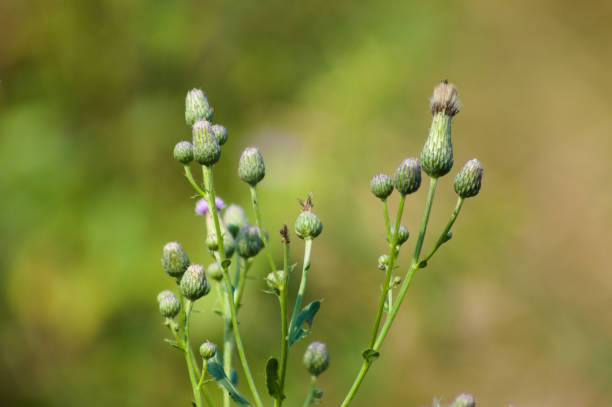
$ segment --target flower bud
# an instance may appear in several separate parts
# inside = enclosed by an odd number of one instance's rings
[[[265,174],[265,167],[262,155],[256,147],[248,147],[243,152],[239,160],[238,173],[240,179],[252,186],[254,186],[264,178]]]
[[[434,88],[434,93],[430,101],[430,105],[433,116],[428,138],[421,153],[420,159],[423,170],[430,176],[436,178],[447,174],[453,166],[453,155],[451,137],[451,122],[454,115],[458,113],[461,106],[458,97],[458,92],[454,85],[444,81]]]
[[[472,395],[466,393],[458,395],[452,403],[450,407],[475,407],[476,404],[475,399]]]
[[[373,177],[370,182],[370,189],[373,194],[380,199],[384,200],[392,193],[393,189],[393,183],[390,177],[385,174],[378,174]]]
[[[168,290],[164,290],[157,295],[157,301],[159,306],[159,310],[162,316],[168,318],[173,318],[179,313],[181,306],[180,302],[176,295],[172,291]]]
[[[480,190],[482,177],[483,173],[483,169],[480,163],[477,159],[471,159],[462,167],[456,176],[453,183],[456,193],[462,198],[472,197],[478,194]]]
[[[203,91],[199,89],[194,88],[187,93],[186,100],[185,118],[188,125],[191,126],[198,120],[211,120],[213,116],[213,111]]]
[[[318,217],[313,213],[309,210],[300,213],[295,223],[295,231],[297,236],[302,239],[312,239],[317,237],[321,233],[322,229],[322,223]]]
[[[204,215],[208,213],[209,208],[207,199],[203,198],[196,202],[195,209],[195,211],[197,215]],[[216,196],[215,199],[215,204],[218,211],[222,210],[226,207],[224,202],[220,197]]]
[[[187,141],[181,141],[175,145],[173,153],[175,160],[184,164],[190,163],[193,159],[193,147],[191,143]]]
[[[313,397],[316,399],[321,399],[323,396],[323,390],[320,388],[314,388],[313,391]]]
[[[184,297],[192,301],[195,301],[208,293],[210,288],[206,277],[204,268],[198,264],[193,264],[188,267],[180,281],[179,286],[181,292]]]
[[[170,277],[181,277],[188,267],[190,263],[189,259],[182,247],[178,242],[169,242],[164,246],[161,260],[163,269]]]
[[[218,250],[218,243],[215,224],[210,211],[205,213],[207,228],[207,235],[206,244],[209,249],[214,251]],[[227,229],[223,221],[219,217],[219,225],[221,233],[223,237],[223,246],[226,258],[230,258],[233,254],[236,248],[236,244],[234,239]]]
[[[409,232],[407,228],[400,224],[397,236],[397,245],[401,245],[407,241],[409,237]],[[391,236],[395,235],[394,234],[394,227],[391,227]]]
[[[271,290],[278,291],[282,288],[283,282],[284,282],[285,274],[284,270],[279,270],[275,272],[270,272],[266,277],[266,283],[267,285]]]
[[[223,216],[223,220],[228,230],[235,239],[240,229],[248,224],[248,219],[246,214],[243,208],[239,205],[231,204],[225,211]]]
[[[403,195],[411,194],[419,189],[421,182],[421,168],[417,158],[407,158],[402,161],[396,170],[393,177],[393,182],[396,189]]]
[[[312,342],[307,348],[304,355],[303,359],[303,363],[311,375],[318,376],[328,368],[329,364],[329,357],[327,349],[325,344],[320,342]]]
[[[213,135],[214,134],[217,140],[219,145],[222,145],[226,143],[228,139],[228,134],[227,129],[223,126],[219,124],[216,124],[212,126]]]
[[[264,246],[263,240],[260,235],[259,228],[256,226],[248,226],[248,225],[241,228],[238,234],[237,239],[237,251],[240,256],[244,258],[250,258],[256,256]]]
[[[389,259],[389,255],[385,254],[382,255],[378,257],[378,268],[381,270],[385,270],[387,265],[388,265]]]
[[[223,278],[223,272],[222,268],[219,263],[215,262],[209,264],[206,270],[206,274],[208,278],[217,281],[221,281]]]
[[[202,343],[199,349],[200,354],[203,359],[206,360],[212,359],[216,354],[216,345],[211,342],[207,341],[203,343]]]
[[[221,155],[221,148],[213,132],[211,123],[204,120],[197,120],[192,127],[193,145],[193,152],[194,158],[200,165],[210,166],[217,162]]]

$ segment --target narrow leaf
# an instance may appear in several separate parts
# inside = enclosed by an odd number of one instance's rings
[[[230,396],[238,405],[243,406],[250,406],[250,404],[240,393],[230,379],[226,375],[222,365],[222,359],[220,353],[218,350],[214,358],[207,363],[208,371],[211,376],[220,386],[226,389]]]
[[[278,369],[279,365],[277,358],[272,357],[268,359],[266,366],[266,382],[268,390],[269,395],[276,399],[285,399],[284,395],[282,395],[280,386],[279,373]]]
[[[371,363],[378,358],[380,354],[376,351],[372,349],[367,349],[362,352],[362,357],[369,363]]]
[[[299,313],[293,326],[293,330],[289,334],[289,344],[291,345],[307,336],[312,328],[313,320],[320,307],[321,303],[319,299],[309,304]],[[308,324],[308,329],[304,329],[303,324]]]

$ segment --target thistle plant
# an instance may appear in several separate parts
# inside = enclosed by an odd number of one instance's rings
[[[279,352],[267,360],[265,370],[265,387],[275,407],[281,407],[286,399],[286,385],[289,378],[287,367],[293,345],[309,335],[322,301],[318,300],[302,306],[308,284],[314,240],[323,232],[323,224],[315,212],[311,193],[300,205],[293,228],[295,234],[303,243],[303,258],[300,275],[289,262],[292,234],[286,224],[281,227],[278,235],[271,239],[263,225],[257,187],[265,178],[266,169],[262,153],[255,147],[245,148],[238,161],[237,175],[248,187],[251,200],[251,220],[243,208],[234,204],[227,205],[215,192],[213,168],[223,155],[222,146],[230,139],[227,128],[212,121],[214,111],[202,90],[194,89],[187,93],[185,116],[186,122],[191,128],[191,141],[179,141],[174,148],[174,159],[183,166],[184,175],[196,193],[195,213],[203,218],[205,245],[210,258],[207,266],[192,263],[179,242],[170,242],[162,249],[162,270],[176,282],[178,291],[164,290],[157,297],[160,312],[172,336],[167,342],[183,353],[196,407],[215,406],[211,392],[220,388],[223,407],[233,405],[263,407],[264,399],[248,361],[238,319],[247,282],[254,258],[262,253],[269,269],[254,289],[262,289],[278,299],[280,321]],[[461,108],[456,87],[445,81],[435,87],[430,106],[433,117],[429,133],[419,158],[405,158],[392,176],[377,174],[370,180],[370,190],[382,205],[388,251],[378,257],[377,266],[384,274],[380,296],[369,340],[364,345],[362,365],[340,406],[348,406],[356,395],[371,366],[381,356],[381,349],[417,271],[426,268],[440,247],[450,240],[452,228],[466,199],[479,194],[483,170],[478,159],[469,160],[456,174],[453,184],[458,199],[446,225],[431,248],[423,253],[423,246],[438,180],[452,170],[454,160],[451,137],[452,120]],[[190,329],[190,317],[196,302],[212,291],[217,298],[218,309],[213,310],[222,317],[223,336],[219,346],[208,340],[199,343],[199,358],[193,350]],[[416,241],[409,264],[404,270],[397,264],[401,250],[409,246],[411,232],[401,222],[406,199],[421,187],[422,170],[429,178],[429,187],[420,228],[414,233]],[[330,358],[325,344],[315,341],[308,346],[302,358],[310,384],[302,406],[307,407],[323,398],[323,390],[316,387],[317,379],[329,366]],[[454,407],[470,407],[475,405],[474,397],[462,393],[450,405]],[[400,195],[395,219],[391,220],[387,199],[396,190]],[[280,242],[283,255],[278,267],[270,246]],[[243,371],[248,391],[238,389],[236,366]],[[297,293],[290,293],[289,279],[300,277]],[[191,171],[197,163],[203,176],[199,182]],[[298,405],[299,401],[291,400],[290,405]]]

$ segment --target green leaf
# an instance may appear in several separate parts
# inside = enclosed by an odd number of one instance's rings
[[[224,269],[228,269],[231,264],[231,260],[229,259],[224,260],[221,264],[222,268]]]
[[[270,357],[266,364],[266,383],[268,390],[269,395],[276,399],[281,400],[285,398],[281,391],[280,385],[279,372],[278,370],[279,366],[278,360],[274,357]]]
[[[243,406],[251,406],[249,402],[241,395],[232,382],[227,376],[223,368],[223,364],[221,356],[221,353],[218,349],[214,358],[208,361],[208,366],[207,364],[208,371],[212,378],[222,387],[226,389],[230,396],[238,405]]]
[[[362,356],[368,363],[372,363],[375,360],[380,356],[379,352],[376,351],[372,349],[367,349],[362,352]]]
[[[312,328],[313,320],[320,307],[321,303],[319,299],[309,304],[299,313],[293,326],[292,332],[289,333],[289,344],[291,345],[307,336]],[[303,328],[304,323],[308,323],[308,328],[307,330]]]
[[[175,340],[170,339],[166,338],[162,339],[167,343],[173,347],[177,349],[182,350],[182,348],[179,343]]]

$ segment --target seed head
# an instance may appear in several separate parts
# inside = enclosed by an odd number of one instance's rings
[[[198,264],[193,264],[188,267],[180,281],[179,287],[181,292],[184,297],[192,301],[195,301],[208,293],[210,288],[205,273],[204,267]]]
[[[213,132],[220,146],[226,143],[228,139],[228,133],[226,128],[222,125],[218,124],[214,124],[212,127]]]
[[[162,264],[162,268],[170,277],[181,277],[190,264],[189,258],[181,246],[178,242],[170,242],[165,245],[163,249],[161,262]]]
[[[247,226],[242,227],[239,232],[237,238],[237,251],[240,256],[244,258],[250,258],[256,256],[264,246],[263,240],[260,235],[259,228],[256,226]]]
[[[202,343],[199,349],[199,350],[201,357],[205,360],[209,360],[215,357],[216,353],[216,345],[211,342],[207,341],[203,343]]]
[[[193,147],[191,143],[187,141],[181,141],[175,145],[173,153],[175,160],[181,163],[186,164],[190,163],[193,159]]]
[[[311,375],[318,376],[328,368],[329,364],[329,355],[325,344],[320,342],[312,342],[307,348],[304,355],[303,360],[304,365]]]
[[[252,186],[254,186],[264,178],[265,174],[265,167],[262,155],[256,147],[248,147],[243,152],[239,160],[238,173],[240,179]]]
[[[394,174],[393,181],[395,188],[403,195],[411,194],[419,189],[421,182],[421,168],[417,158],[407,158],[401,162]]]
[[[457,88],[446,80],[444,80],[434,88],[433,94],[430,100],[430,106],[432,114],[441,113],[441,112],[451,117],[457,114],[462,106],[458,96]]]
[[[214,164],[219,160],[221,153],[221,148],[213,131],[211,123],[205,120],[199,120],[194,123],[192,128],[193,144],[193,152],[194,158],[200,165],[210,166]]]
[[[392,193],[393,189],[393,183],[390,177],[385,174],[377,174],[371,179],[370,184],[370,189],[373,194],[380,199],[384,200]]]
[[[483,172],[483,169],[480,163],[477,159],[471,159],[460,169],[454,180],[453,185],[456,192],[461,198],[465,198],[472,197],[478,194],[480,190]]]
[[[169,290],[164,290],[157,295],[157,301],[159,306],[159,310],[162,316],[168,318],[174,318],[179,313],[181,305],[179,300],[173,292]]]
[[[194,88],[187,93],[186,100],[185,117],[187,125],[191,126],[198,120],[211,120],[213,116],[213,110],[208,101],[203,91],[199,89]]]
[[[228,230],[232,235],[235,238],[242,227],[248,224],[248,219],[246,214],[243,208],[239,205],[231,204],[226,209],[223,216],[223,220]]]

